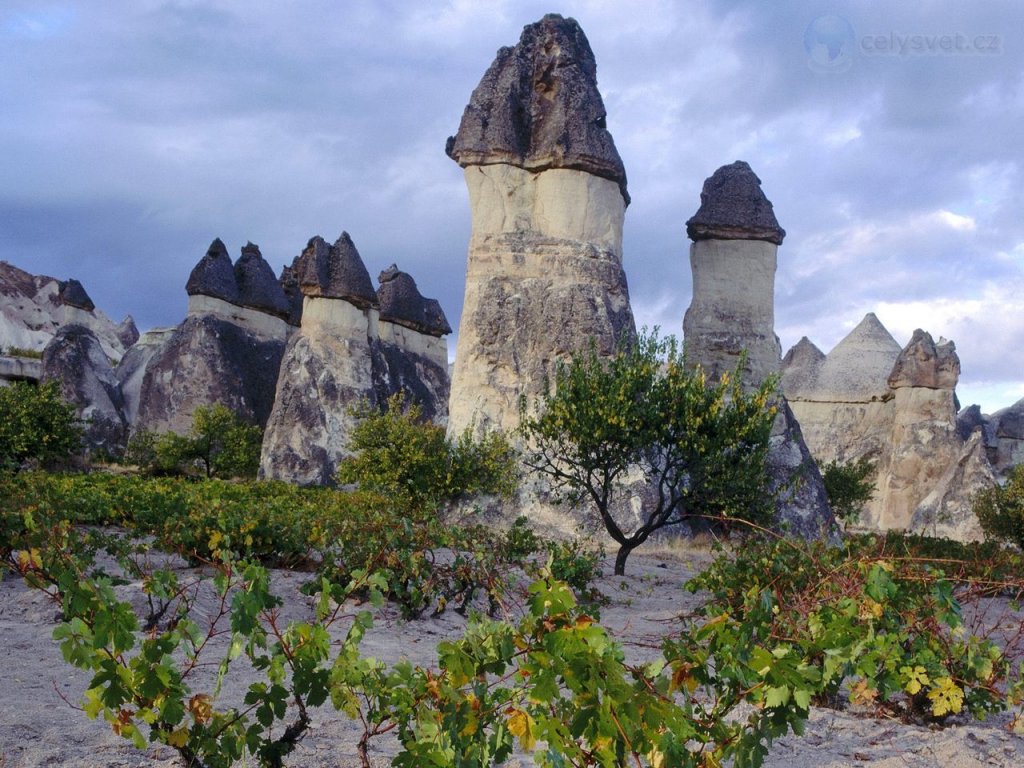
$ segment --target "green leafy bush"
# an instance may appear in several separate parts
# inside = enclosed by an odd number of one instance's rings
[[[259,467],[262,433],[259,427],[247,423],[225,406],[217,404],[211,406],[199,406],[194,413],[189,435],[180,435],[171,432],[159,434],[143,431],[135,433],[128,443],[125,460],[155,474],[166,475],[173,474],[186,475],[193,474],[198,467],[207,478],[244,478],[255,477]]]
[[[732,557],[720,558],[687,586],[692,590],[707,589],[712,595],[704,615],[721,615],[745,625],[757,615],[757,631],[790,649],[797,663],[813,671],[802,683],[790,682],[778,696],[792,697],[799,691],[820,703],[837,703],[841,691],[848,691],[849,701],[912,719],[942,721],[964,709],[980,719],[988,712],[1005,709],[1008,700],[1002,688],[1014,674],[1009,658],[991,641],[966,634],[960,605],[954,595],[954,585],[921,561],[881,557],[874,552],[823,544],[803,545],[787,541],[748,543]]]
[[[656,331],[621,349],[610,359],[602,359],[594,349],[558,366],[549,391],[538,401],[535,417],[523,413],[522,432],[531,447],[524,462],[568,492],[571,503],[591,502],[612,539],[619,545],[614,573],[622,575],[628,554],[658,529],[695,517],[713,521],[726,530],[734,520],[769,526],[774,506],[766,470],[768,443],[775,410],[770,404],[775,381],[769,381],[750,395],[740,386],[740,369],[716,384],[707,382],[702,372],[690,370],[674,338],[659,341]],[[624,531],[614,516],[614,502],[638,472],[657,491],[656,500],[644,509],[641,525],[631,532]]]
[[[822,471],[822,477],[829,502],[835,515],[847,523],[857,523],[864,506],[873,496],[875,489],[873,478],[877,468],[877,464],[868,457],[861,457],[855,461],[843,464],[833,461],[825,465]]]
[[[0,387],[0,469],[17,469],[27,461],[35,461],[45,466],[51,466],[66,461],[81,448],[82,429],[73,406],[65,402],[60,394],[58,382],[52,381],[37,385],[16,381],[9,386]]]
[[[1012,543],[1024,552],[1024,465],[1018,465],[1012,469],[1005,484],[981,491],[973,500],[973,510],[979,521],[986,536],[996,540]]]
[[[421,407],[414,403],[406,403],[400,392],[389,399],[382,412],[365,403],[355,411],[358,421],[352,433],[349,448],[353,455],[342,462],[338,470],[338,481],[343,484],[356,484],[365,489],[400,498],[417,510],[434,511],[445,502],[482,493],[510,495],[515,489],[515,459],[513,450],[503,434],[492,432],[476,440],[468,431],[452,442],[448,439],[443,428],[423,420]]]

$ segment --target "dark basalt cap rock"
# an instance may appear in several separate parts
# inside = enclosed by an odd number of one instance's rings
[[[288,319],[290,307],[284,292],[272,269],[262,256],[258,246],[249,241],[242,249],[242,254],[234,266],[234,274],[239,296],[239,305],[275,315],[284,319]]]
[[[283,267],[279,280],[280,285],[289,305],[289,314],[287,319],[289,324],[298,327],[301,323],[303,300],[303,295],[299,285],[297,273],[297,264],[299,257],[295,257],[292,265]]]
[[[432,336],[442,336],[452,331],[438,301],[431,299],[426,299],[421,295],[413,278],[393,264],[379,274],[380,287],[377,292],[380,308],[380,319],[392,322]]]
[[[921,387],[933,389],[955,389],[960,373],[960,363],[953,342],[942,340],[937,345],[929,333],[916,328],[911,339],[901,352],[894,365],[888,379],[888,385],[893,389],[904,387]]]
[[[761,188],[761,181],[746,162],[737,161],[732,164],[720,167],[712,176],[705,180],[701,194],[701,205],[697,212],[686,224],[688,237],[695,241],[710,239],[734,239],[761,240],[780,245],[785,235],[775,216],[772,204],[766,197]]]
[[[447,140],[446,153],[461,166],[509,163],[534,172],[558,167],[580,170],[618,182],[625,201],[629,202],[624,166],[605,123],[606,111],[597,86],[595,58],[585,35],[576,20],[549,13],[540,21],[526,26],[516,47],[502,47],[472,95],[462,117],[458,133]]]
[[[60,282],[59,294],[59,298],[62,304],[79,308],[90,312],[95,309],[95,305],[80,282],[74,278],[69,280]]]
[[[296,263],[296,268],[300,290],[306,296],[343,299],[361,308],[376,306],[377,298],[368,272],[356,248],[347,232],[343,232],[334,245],[330,246],[319,236],[312,238]]]
[[[211,244],[207,252],[193,269],[186,284],[186,292],[190,295],[205,295],[224,300],[237,305],[240,301],[239,292],[231,259],[225,246],[217,237]]]

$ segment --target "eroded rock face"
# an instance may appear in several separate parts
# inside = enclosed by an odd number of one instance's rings
[[[273,411],[267,425],[261,458],[260,476],[305,484],[332,484],[339,462],[347,453],[349,438],[355,422],[350,409],[364,400],[373,406],[382,405],[390,395],[400,391],[420,405],[426,418],[445,424],[448,398],[447,346],[441,335],[451,331],[437,302],[421,296],[412,277],[393,266],[382,273],[379,292],[366,293],[369,275],[351,239],[345,234],[332,246],[315,236],[293,266],[296,283],[304,295],[300,330],[290,338],[283,358]]]
[[[777,247],[784,235],[757,177],[747,164],[739,161],[716,171],[704,184],[699,211],[686,224],[691,240],[690,260],[693,277],[693,298],[684,318],[684,340],[688,365],[701,367],[713,380],[736,369],[742,354],[748,355],[741,374],[743,387],[751,392],[780,370],[780,344],[774,332],[774,280],[777,263]],[[810,539],[830,535],[835,526],[820,473],[802,437],[799,423],[782,397],[771,435],[768,466],[772,489],[779,494],[775,517],[781,530]],[[821,353],[808,342],[789,357],[798,363],[804,376],[813,376],[822,362]]]
[[[84,443],[88,450],[116,456],[123,452],[127,438],[127,422],[124,415],[124,404],[118,382],[102,344],[92,330],[82,325],[70,324],[60,328],[44,349],[40,376],[43,381],[58,380],[63,398],[75,407],[85,426]]]
[[[369,330],[377,323],[376,308],[359,308],[346,300],[307,295],[302,314],[302,327],[289,341],[283,357],[273,411],[266,428],[261,459],[260,477],[281,479],[305,485],[331,483],[340,460],[344,456],[354,420],[348,409],[365,399],[375,406],[379,402],[373,384],[373,352]]]
[[[124,362],[117,373],[123,384],[133,430],[187,433],[197,407],[221,403],[249,422],[264,426],[270,417],[280,364],[291,328],[286,321],[290,309],[283,289],[255,245],[248,243],[237,263],[233,264],[224,244],[217,238],[190,274],[186,287],[190,299],[186,320],[171,332],[156,333],[140,351]]]
[[[998,476],[1006,477],[1012,467],[1024,462],[1024,398],[1011,405],[993,414],[989,420],[986,433],[988,454]]]
[[[115,368],[115,375],[120,386],[124,404],[124,414],[128,424],[132,426],[136,422],[146,368],[152,359],[174,334],[177,329],[173,327],[153,329],[140,336],[138,340],[126,353]]]
[[[285,343],[284,338],[263,336],[215,314],[189,315],[151,357],[144,371],[133,430],[188,433],[196,407],[222,403],[248,422],[264,426],[269,418]]]
[[[604,123],[604,109],[597,87],[593,54],[576,21],[551,15],[526,28],[517,47],[502,49],[470,99],[457,135],[448,141],[448,154],[464,168],[472,215],[465,297],[450,398],[449,431],[456,434],[469,427],[513,430],[518,424],[521,397],[532,405],[558,361],[584,349],[593,341],[601,353],[610,354],[619,340],[634,338],[635,329],[622,262],[622,225],[627,201],[623,166]]]
[[[783,390],[798,418],[812,455],[822,464],[833,461],[847,463],[866,456],[877,462],[876,490],[860,521],[871,528],[935,532],[967,540],[976,539],[980,532],[969,508],[972,493],[994,480],[985,450],[990,431],[980,413],[965,413],[958,420],[955,390],[960,368],[953,342],[935,342],[930,335],[918,329],[903,349],[871,313],[822,360],[814,365],[817,375],[807,376],[806,354],[791,349],[782,378]]]
[[[526,26],[515,48],[502,47],[469,100],[456,135],[448,140],[445,152],[463,167],[506,164],[534,172],[556,168],[577,170],[615,182],[628,205],[625,169],[605,123],[606,113],[596,80],[596,61],[586,37],[576,20],[549,13],[540,21]]]
[[[45,275],[33,275],[6,262],[0,261],[0,350],[14,347],[41,352],[61,326],[71,324],[83,325],[93,331],[108,357],[115,360],[120,359],[131,344],[134,324],[128,317],[119,325],[114,323],[100,310],[96,308],[81,283],[76,280],[61,281]]]

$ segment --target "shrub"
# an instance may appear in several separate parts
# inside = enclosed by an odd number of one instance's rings
[[[973,502],[973,510],[987,536],[996,540],[1011,543],[1024,551],[1024,465],[1018,465],[1012,469],[1005,485],[984,490],[978,493]]]
[[[188,435],[181,435],[171,432],[159,434],[145,431],[136,432],[129,441],[124,460],[154,474],[167,475],[191,475],[198,466],[207,478],[255,477],[259,466],[262,432],[259,427],[247,423],[222,404],[198,407],[193,416],[193,423]]]
[[[51,466],[66,461],[81,448],[82,429],[74,408],[62,399],[57,382],[51,381],[36,386],[25,382],[16,382],[6,387],[0,387],[0,469],[17,469],[27,461],[35,461],[45,466]]]
[[[768,403],[775,385],[771,379],[750,395],[740,385],[740,368],[716,384],[707,383],[701,371],[690,371],[674,338],[658,340],[656,332],[622,348],[611,359],[602,359],[593,348],[568,363],[560,363],[549,391],[539,399],[536,416],[523,415],[521,430],[532,447],[524,462],[568,491],[570,502],[590,501],[611,537],[619,546],[614,573],[623,574],[628,554],[659,529],[692,518],[715,519],[718,527],[727,529],[734,520],[769,525],[774,506],[766,469],[769,436],[776,409]],[[656,500],[644,508],[640,525],[631,532],[623,530],[614,515],[614,502],[639,472],[655,490]]]
[[[338,481],[343,484],[356,484],[364,489],[403,499],[412,509],[432,511],[446,502],[481,493],[511,494],[515,486],[514,453],[506,438],[501,433],[489,433],[477,441],[468,431],[454,441],[448,439],[443,428],[423,420],[421,407],[413,403],[406,403],[402,394],[396,394],[387,401],[384,410],[378,411],[365,402],[354,411],[358,421],[352,433],[349,448],[354,454],[342,462],[338,470]]]
[[[822,475],[826,493],[834,514],[848,524],[857,522],[865,504],[872,498],[875,488],[873,477],[877,468],[876,463],[866,456],[842,465],[837,461],[830,462],[823,467]]]

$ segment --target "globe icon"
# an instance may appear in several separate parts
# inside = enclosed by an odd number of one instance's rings
[[[812,70],[822,72],[844,72],[852,66],[855,47],[855,36],[853,28],[845,18],[837,15],[823,15],[813,20],[808,26],[804,34],[804,46],[808,56],[808,63]]]

